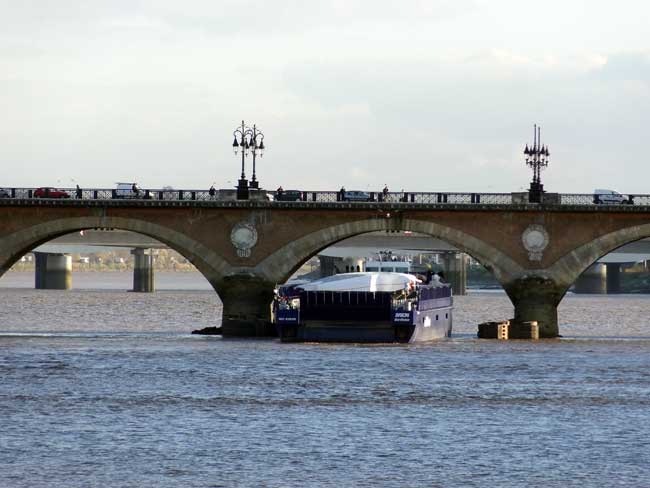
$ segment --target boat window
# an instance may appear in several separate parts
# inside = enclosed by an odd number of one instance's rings
[[[436,322],[438,319],[438,315],[436,315]]]

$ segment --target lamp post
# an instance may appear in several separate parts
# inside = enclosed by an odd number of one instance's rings
[[[248,180],[246,179],[245,172],[245,158],[248,154],[253,136],[253,131],[245,125],[244,121],[242,119],[241,127],[237,127],[233,132],[234,138],[233,144],[232,144],[235,155],[241,150],[241,175],[237,187],[237,200],[245,200],[249,198]]]
[[[265,148],[264,143],[264,134],[256,128],[256,125],[254,124],[252,132],[251,141],[250,146],[251,146],[253,161],[253,169],[252,178],[250,182],[250,188],[259,188],[258,182],[256,178],[256,157],[259,153],[259,157],[263,157],[264,152]]]
[[[533,169],[533,178],[530,184],[529,193],[529,203],[541,203],[541,197],[544,192],[541,180],[541,170],[548,166],[549,158],[550,154],[547,146],[541,145],[541,129],[536,124],[534,127],[534,140],[533,144],[530,148],[527,144],[524,151],[526,165]]]

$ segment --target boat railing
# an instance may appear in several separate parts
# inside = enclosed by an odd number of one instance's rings
[[[278,295],[276,302],[278,310],[300,310],[300,297],[295,297]]]
[[[404,298],[394,298],[392,301],[392,308],[393,310],[397,310],[410,311],[410,310],[412,306],[412,300],[406,297],[402,297]]]

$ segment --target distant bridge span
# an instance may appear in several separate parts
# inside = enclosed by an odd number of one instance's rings
[[[352,257],[369,255],[377,250],[389,250],[402,251],[406,254],[446,252],[459,250],[443,240],[426,235],[407,233],[388,233],[384,231],[357,235],[335,243],[319,254],[341,257]],[[81,248],[88,254],[87,248],[94,246],[112,248],[168,248],[168,246],[153,238],[137,233],[120,230],[87,230],[82,233],[68,234],[52,240],[37,249],[40,251],[61,253],[82,252],[74,250]],[[650,259],[650,238],[627,244],[600,258],[597,262],[602,263],[632,263]]]
[[[650,236],[650,205],[608,206],[552,204],[520,204],[376,202],[353,203],[342,202],[195,201],[2,199],[0,203],[0,275],[25,253],[57,237],[83,229],[106,228],[122,229],[146,235],[174,249],[191,261],[213,286],[224,304],[223,319],[224,334],[233,336],[260,335],[267,329],[273,286],[285,280],[309,258],[328,246],[353,236],[375,231],[404,230],[425,234],[442,240],[471,255],[494,273],[513,303],[517,320],[538,320],[542,336],[551,337],[558,335],[557,306],[568,288],[585,269],[601,257],[625,244]]]

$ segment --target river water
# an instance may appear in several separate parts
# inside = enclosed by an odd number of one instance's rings
[[[75,273],[74,289],[66,292],[33,290],[32,273],[8,273],[0,279],[0,487],[219,487],[388,486],[393,487],[650,486],[650,296],[566,296],[559,309],[562,340],[500,342],[474,339],[478,321],[511,317],[513,308],[503,292],[474,292],[455,300],[453,339],[428,344],[378,346],[281,344],[274,340],[229,340],[188,334],[193,329],[217,324],[222,306],[207,282],[196,273],[156,273],[156,294],[129,294],[130,273]]]

